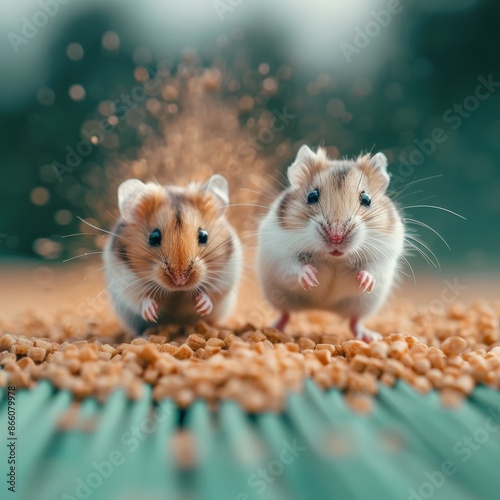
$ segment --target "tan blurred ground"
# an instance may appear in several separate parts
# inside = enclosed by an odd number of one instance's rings
[[[36,262],[12,262],[0,264],[0,314],[10,319],[19,318],[26,310],[39,309],[50,313],[63,309],[86,312],[91,308],[107,315],[108,307],[100,259],[89,257],[86,263],[47,264]],[[440,273],[435,274],[416,272],[417,284],[408,278],[396,289],[385,310],[396,308],[403,303],[409,303],[416,308],[432,307],[439,310],[443,290],[451,287],[447,284],[455,282],[467,289],[461,289],[457,295],[452,289],[444,293],[445,299],[469,304],[478,299],[484,298],[490,301],[500,300],[500,277],[498,273],[487,276],[469,275],[457,272],[444,271]],[[248,320],[256,324],[273,319],[273,312],[262,298],[253,280],[252,273],[248,271],[240,289],[238,310],[236,316],[239,321]]]

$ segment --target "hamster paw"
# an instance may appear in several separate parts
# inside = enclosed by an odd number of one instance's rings
[[[360,288],[363,292],[367,292],[370,294],[373,290],[375,286],[376,282],[374,277],[369,273],[366,271],[360,271],[357,276],[357,279],[360,284]]]
[[[196,297],[196,311],[202,316],[204,316],[211,313],[213,309],[213,304],[211,300],[205,292],[202,293]]]
[[[151,322],[156,322],[158,317],[157,315],[158,311],[158,305],[155,300],[148,297],[142,301],[142,316],[144,320]]]
[[[283,312],[282,312],[280,317],[276,322],[271,325],[271,328],[274,328],[278,330],[283,331],[288,322],[290,317],[290,313],[287,311]]]
[[[351,329],[357,340],[361,340],[367,343],[374,341],[380,340],[382,339],[382,335],[367,328],[363,325],[359,323],[356,319],[352,319],[350,323]]]
[[[360,328],[358,332],[356,334],[356,338],[357,340],[361,340],[367,343],[369,343],[373,341],[377,341],[382,339],[382,335],[378,333],[365,328]]]
[[[298,282],[306,291],[315,287],[319,285],[319,281],[317,279],[316,275],[318,271],[310,264],[304,264],[301,268],[298,278]]]

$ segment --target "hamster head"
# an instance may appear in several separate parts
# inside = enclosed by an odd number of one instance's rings
[[[185,188],[174,186],[164,186],[154,183],[145,184],[135,179],[127,180],[119,186],[118,197],[121,220],[118,233],[121,257],[151,293],[180,290],[198,290],[202,287],[209,288],[210,283],[217,282],[219,273],[223,273],[224,265],[232,251],[233,242],[224,213],[229,202],[227,180],[219,175],[214,175],[204,185],[192,184]]]
[[[327,253],[338,258],[373,253],[373,248],[379,248],[384,251],[382,244],[391,244],[391,238],[402,231],[402,223],[396,208],[386,193],[390,179],[387,170],[387,158],[381,153],[361,156],[354,160],[331,160],[321,147],[316,153],[304,145],[300,149],[294,162],[288,169],[288,178],[292,186],[284,195],[278,208],[278,220],[282,227],[298,232],[297,244],[301,244],[304,252]]]

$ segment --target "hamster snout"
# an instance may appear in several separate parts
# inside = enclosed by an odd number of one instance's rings
[[[327,252],[336,257],[342,256],[347,252],[352,249],[355,231],[355,224],[351,221],[345,221],[343,222],[336,222],[321,226],[321,235],[325,241]]]
[[[335,244],[339,244],[343,242],[345,237],[352,231],[352,227],[348,227],[348,223],[335,223],[330,226],[325,228],[325,232],[326,236],[331,243]]]
[[[192,287],[197,285],[199,281],[199,273],[193,273],[194,265],[194,261],[192,258],[187,266],[174,266],[166,262],[162,267],[164,271],[167,281],[166,286],[181,287],[186,285]]]

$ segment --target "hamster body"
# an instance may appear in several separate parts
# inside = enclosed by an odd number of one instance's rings
[[[291,186],[280,194],[258,227],[257,272],[265,296],[282,314],[276,326],[281,329],[286,325],[290,311],[317,309],[334,312],[349,319],[351,328],[357,338],[369,341],[381,336],[369,330],[364,326],[362,320],[377,310],[384,302],[397,276],[398,264],[404,248],[404,226],[397,209],[386,193],[389,182],[387,171],[387,160],[381,152],[372,157],[368,155],[352,160],[332,161],[321,148],[315,153],[306,146],[302,146],[295,161],[288,169],[288,176]]]
[[[165,324],[192,324],[204,316],[210,322],[222,322],[231,312],[235,304],[242,263],[241,243],[234,229],[229,224],[223,213],[229,202],[227,181],[221,175],[214,175],[203,185],[193,183],[184,188],[176,186],[164,186],[154,183],[145,184],[135,179],[128,180],[121,184],[118,190],[120,217],[103,251],[105,274],[112,306],[127,330],[134,334],[142,333],[147,327],[156,323]]]

